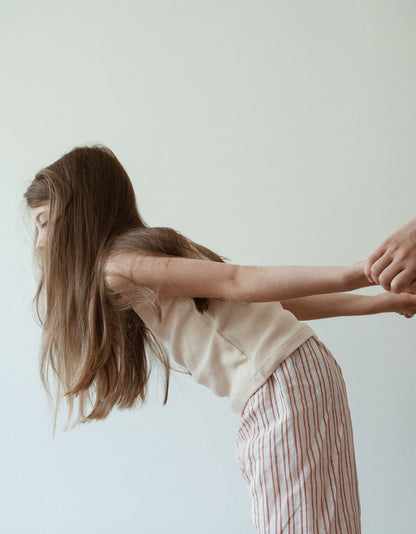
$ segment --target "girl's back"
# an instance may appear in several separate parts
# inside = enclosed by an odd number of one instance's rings
[[[216,395],[230,397],[230,408],[240,416],[249,398],[269,377],[282,361],[307,339],[316,334],[308,324],[300,321],[277,301],[271,302],[246,302],[211,298],[208,309],[202,313],[196,310],[193,299],[185,297],[160,298],[162,318],[160,322],[150,306],[139,304],[133,308],[155,335],[166,344],[173,359],[188,370],[197,382],[210,388]]]

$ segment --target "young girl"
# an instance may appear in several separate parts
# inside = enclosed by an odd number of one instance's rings
[[[364,261],[341,267],[297,266],[246,266],[227,263],[225,258],[168,227],[149,227],[139,214],[131,181],[113,152],[103,145],[77,147],[37,173],[23,195],[36,223],[34,255],[41,276],[34,300],[42,329],[40,368],[42,381],[51,401],[46,372],[52,369],[57,386],[54,431],[60,402],[65,397],[69,408],[67,427],[72,416],[75,398],[80,401],[75,425],[105,418],[115,405],[122,409],[135,407],[137,400],[145,401],[150,370],[155,358],[161,361],[166,371],[165,405],[167,401],[170,370],[169,356],[197,381],[221,396],[229,396],[231,409],[242,418],[236,438],[236,459],[249,489],[252,519],[258,533],[360,533],[360,505],[351,420],[343,374],[333,355],[304,320],[338,316],[398,312],[410,318],[416,311],[416,295],[385,293],[373,296],[342,293],[375,284],[364,275]],[[43,296],[46,308],[42,317],[39,312],[39,301]],[[87,400],[92,404],[90,414],[86,413]]]

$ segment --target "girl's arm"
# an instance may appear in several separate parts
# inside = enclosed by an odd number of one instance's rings
[[[364,272],[365,260],[346,266],[239,266],[237,277],[237,287],[240,296],[239,300],[250,302],[263,302],[302,297],[355,290],[364,287],[376,285],[368,280]]]
[[[386,311],[394,311],[387,309],[386,300],[381,298],[385,294],[381,294],[374,296],[370,296],[347,293],[331,293],[329,294],[317,295],[281,300],[280,302],[283,307],[294,315],[299,321],[303,321],[333,317],[343,316],[364,315],[382,313]]]
[[[361,295],[345,293],[337,294],[316,295],[280,301],[283,307],[295,315],[297,319],[301,321],[340,316],[362,315],[395,312],[410,319],[416,312],[416,295],[407,292],[396,294],[388,291],[372,296]]]
[[[132,283],[154,289],[161,297],[185,297],[218,298],[250,302],[266,302],[312,295],[348,291],[376,284],[369,281],[364,273],[365,260],[346,266],[245,266],[212,261],[179,257],[153,256],[130,252],[116,254],[110,258],[105,269],[107,283],[116,291],[122,291],[124,285]]]

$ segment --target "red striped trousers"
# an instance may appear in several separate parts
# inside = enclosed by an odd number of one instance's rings
[[[235,443],[235,456],[249,491],[252,520],[258,534],[361,534],[361,514],[351,418],[348,404],[346,388],[340,367],[330,351],[316,336],[312,336],[282,362],[265,383],[250,398],[245,406]]]

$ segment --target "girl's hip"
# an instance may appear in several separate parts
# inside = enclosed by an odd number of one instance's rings
[[[316,336],[311,336],[286,358],[274,371],[265,382],[248,400],[242,415],[243,421],[248,418],[253,419],[252,414],[259,411],[267,414],[273,410],[274,419],[276,415],[276,406],[284,408],[285,417],[289,417],[286,411],[295,409],[297,413],[305,403],[328,404],[338,395],[346,396],[345,385],[341,369],[333,355],[323,342]]]

